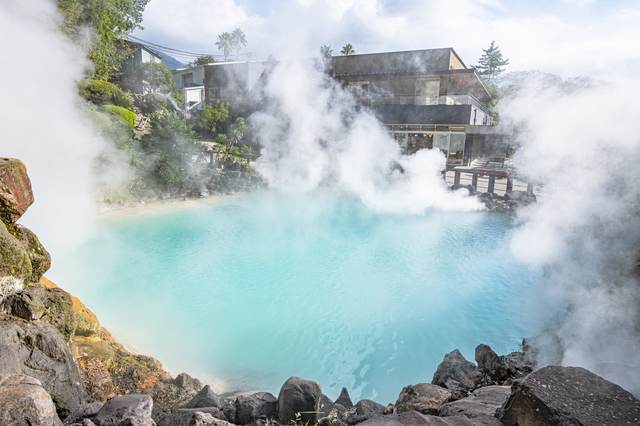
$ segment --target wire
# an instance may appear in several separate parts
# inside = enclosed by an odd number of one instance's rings
[[[178,49],[171,48],[147,41],[131,35],[128,35],[127,38],[131,41],[143,44],[153,49],[163,53],[166,53],[171,56],[177,56],[181,58],[192,59],[196,59],[203,56],[211,56],[215,58],[224,58],[224,55],[217,54],[211,53],[199,53],[186,51]],[[243,56],[251,57],[254,54],[251,52],[239,54]]]

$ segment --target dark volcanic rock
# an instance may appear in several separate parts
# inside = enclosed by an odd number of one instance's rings
[[[131,394],[113,398],[105,403],[93,420],[98,426],[119,426],[120,422],[131,417],[151,420],[151,415],[153,402],[150,396],[145,394]]]
[[[194,420],[196,413],[203,413],[208,414],[217,419],[224,420],[226,416],[222,415],[222,411],[215,407],[200,407],[202,408],[184,409],[185,408],[178,409],[170,413],[164,413],[161,417],[156,420],[157,426],[182,426],[191,424]]]
[[[0,321],[0,374],[23,374],[37,379],[41,382],[42,386],[51,396],[61,417],[66,417],[69,411],[83,403],[82,387],[77,367],[63,337],[57,329],[48,323],[42,322],[29,323],[16,320],[16,321]]]
[[[500,357],[487,345],[481,344],[475,348],[475,359],[480,370],[489,377],[492,381],[500,384],[507,380],[510,376],[515,375],[515,369],[512,369],[506,357]]]
[[[322,393],[320,384],[314,381],[305,380],[299,377],[293,376],[284,383],[279,393],[278,400],[278,415],[280,423],[287,424],[296,419],[296,414],[301,412],[300,419],[302,423],[309,422],[312,424],[317,421],[317,412],[319,409],[320,398]]]
[[[0,425],[28,426],[61,426],[62,424],[56,412],[56,409],[49,394],[43,389],[39,381],[33,378],[22,375],[8,375],[0,374]]]
[[[351,399],[346,388],[344,387],[343,387],[339,396],[334,403],[342,405],[344,407],[349,408],[353,407],[353,404]]]
[[[619,425],[640,424],[640,401],[620,387],[582,368],[572,367],[549,366],[534,372],[525,378],[516,381],[512,386],[512,393],[506,403],[498,412],[498,417],[506,426],[525,425],[581,425],[588,426],[603,425],[612,426]]]
[[[359,401],[356,405],[356,415],[361,417],[364,421],[374,417],[381,416],[384,414],[385,407],[382,405],[371,400],[365,399]]]
[[[219,409],[222,407],[218,398],[214,392],[208,384],[205,387],[201,389],[199,393],[190,400],[183,408],[190,408],[211,407],[215,407]]]
[[[250,395],[242,395],[238,396],[235,402],[235,418],[234,423],[243,425],[250,423],[260,418],[264,419],[277,416],[278,412],[278,402],[274,395],[267,392],[260,392]]]
[[[180,388],[189,391],[199,392],[203,388],[203,384],[197,379],[193,378],[187,374],[183,372],[177,376],[174,380],[174,384]]]
[[[448,390],[436,385],[424,383],[420,383],[416,385],[410,385],[404,388],[401,392],[395,406],[398,413],[410,411],[416,411],[423,414],[434,415],[438,415],[440,407],[444,404],[450,401],[451,394]]]
[[[81,405],[73,409],[68,416],[64,421],[64,425],[69,425],[75,423],[82,423],[84,419],[93,419],[100,410],[104,405],[102,402],[97,401],[92,403],[88,404]]]
[[[451,379],[460,383],[462,387],[468,390],[473,390],[481,384],[483,378],[482,373],[476,365],[466,360],[456,348],[455,350],[444,356],[443,362],[439,364],[433,378],[431,383],[442,387],[446,387],[447,380]]]
[[[422,414],[415,411],[410,411],[399,414],[395,414],[373,418],[364,422],[359,424],[359,426],[420,426],[424,425],[445,426],[501,426],[500,421],[494,417],[484,417],[470,418],[458,416],[450,417],[440,417]]]
[[[457,401],[445,404],[440,409],[440,416],[463,416],[472,418],[484,416],[494,417],[498,409],[504,404],[511,392],[510,387],[502,386],[490,386],[476,389],[471,396],[461,399]]]

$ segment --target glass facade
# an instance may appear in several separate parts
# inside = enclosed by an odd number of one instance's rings
[[[404,154],[408,155],[412,154],[421,149],[432,149],[436,148],[443,152],[446,157],[449,164],[463,165],[466,133],[464,133],[464,127],[448,126],[420,125],[386,125],[387,128],[401,147]]]

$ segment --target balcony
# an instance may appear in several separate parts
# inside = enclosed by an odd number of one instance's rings
[[[432,105],[471,105],[490,116],[492,112],[472,95],[468,93],[466,94],[454,94],[434,96],[417,96],[413,94],[398,94],[383,96],[370,97],[370,106],[376,106],[401,105],[417,105],[421,106]]]

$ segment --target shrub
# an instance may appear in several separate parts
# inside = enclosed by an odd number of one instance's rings
[[[97,105],[102,105],[110,102],[115,92],[124,96],[124,93],[115,85],[106,81],[85,79],[78,83],[79,94],[86,99]]]
[[[142,100],[141,108],[143,112],[148,113],[161,109],[165,109],[167,101],[163,95],[156,93],[149,93],[144,96]]]
[[[94,110],[88,110],[87,113],[90,119],[99,130],[103,133],[112,125],[112,121],[107,115]]]
[[[113,92],[111,100],[111,104],[124,108],[131,110],[134,108],[134,104],[132,100],[125,94],[121,92]]]
[[[134,127],[136,122],[136,118],[137,118],[135,113],[127,109],[114,105],[102,105],[102,110],[109,113],[130,127]]]

